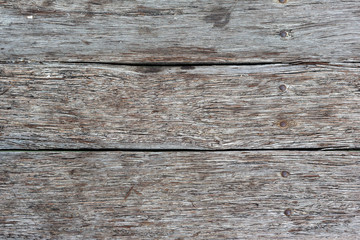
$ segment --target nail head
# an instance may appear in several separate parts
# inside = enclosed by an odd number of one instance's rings
[[[279,126],[284,128],[287,127],[287,122],[285,121],[281,121],[279,125],[281,125]]]
[[[285,38],[289,36],[289,33],[287,31],[283,30],[279,32],[281,33],[279,35],[283,38]]]
[[[281,91],[286,91],[286,86],[284,85],[280,85],[279,88]]]
[[[281,176],[285,178],[289,176],[291,174],[287,171],[282,171],[281,174]]]
[[[288,209],[285,210],[284,213],[286,216],[291,216],[292,214],[292,210],[288,208]]]

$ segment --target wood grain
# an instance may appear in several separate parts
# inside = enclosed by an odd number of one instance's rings
[[[114,0],[0,0],[0,239],[270,239],[360,239],[360,151],[309,151],[323,149],[360,149],[360,44],[360,2],[356,0],[276,0],[180,0],[176,1]],[[222,151],[177,151],[181,150],[218,150]],[[48,151],[23,151],[43,148]]]
[[[358,239],[360,232],[360,205],[359,152],[327,152],[264,151],[260,152],[217,152],[0,152],[0,192],[0,235],[2,239],[263,239]],[[282,176],[283,170],[289,173],[287,177]],[[283,214],[289,208],[290,216]]]
[[[202,149],[269,149],[292,148],[360,148],[360,103],[359,65],[284,65],[280,64],[252,66],[152,67],[99,65],[91,64],[57,64],[2,64],[0,80],[0,110],[0,148],[5,149],[73,149],[86,148],[99,149],[103,148]]]
[[[204,62],[212,63],[227,62],[247,63],[252,62],[289,62],[296,61],[339,62],[360,61],[359,47],[360,31],[360,3],[356,0],[290,0],[283,4],[275,0],[223,0],[211,1],[201,0],[195,1],[183,0],[171,1],[163,0],[153,1],[71,0],[63,1],[41,0],[1,0],[0,5],[0,60],[5,61],[27,60],[38,61],[62,61],[142,63],[147,62],[165,63]]]

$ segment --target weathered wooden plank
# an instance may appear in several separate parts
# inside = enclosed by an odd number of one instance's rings
[[[5,239],[306,239],[357,239],[360,234],[360,205],[359,152],[309,152],[268,151],[264,152],[78,152],[2,152],[0,164],[1,177],[0,182],[0,237]]]
[[[6,61],[23,59],[42,61],[131,62],[278,62],[301,61],[360,61],[359,47],[360,31],[360,3],[356,0],[289,0],[283,4],[275,0],[223,0],[211,1],[203,0],[193,1],[181,0],[173,1],[161,0],[153,1],[139,0],[135,1],[73,0],[62,1],[42,0],[1,0],[0,5],[0,39],[1,51],[0,60]]]
[[[108,148],[146,148],[239,149],[318,148],[338,147],[358,148],[360,141],[360,87],[359,82],[360,72],[357,65],[341,66],[320,65],[316,66],[294,65],[234,66],[178,67],[149,67],[67,64],[6,64],[2,66],[0,81],[1,86],[0,105],[0,145],[1,149]]]

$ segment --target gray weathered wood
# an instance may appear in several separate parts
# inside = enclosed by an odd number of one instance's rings
[[[163,0],[152,1],[72,0],[63,1],[43,0],[1,0],[0,5],[0,60],[6,61],[23,59],[42,61],[130,62],[244,62],[335,61],[360,61],[359,47],[360,35],[360,2],[356,0],[289,0],[285,5],[275,0],[220,0],[214,1],[200,0],[196,1],[182,0],[173,1]]]
[[[0,151],[0,239],[342,239],[360,239],[360,151],[260,151],[256,149],[313,148],[360,148],[360,47],[360,1],[353,0],[288,0],[281,3],[277,0],[149,1],[77,0],[0,0],[0,149],[100,149],[104,151],[54,152]],[[167,151],[163,152],[137,151],[105,151],[111,149],[248,149],[253,151]],[[213,66],[203,63],[227,63],[233,65]],[[154,64],[174,66],[149,66]]]
[[[359,152],[310,152],[266,151],[264,152],[129,152],[14,152],[0,153],[0,238],[5,239],[358,239],[360,232],[360,205]],[[290,215],[284,215],[286,209]]]
[[[358,65],[339,66],[323,65],[311,66],[297,65],[230,66],[180,67],[141,67],[98,65],[64,64],[4,64],[1,69],[0,84],[1,91],[0,100],[0,148],[7,149],[65,148],[69,149],[88,148],[147,148],[240,149],[317,148],[341,147],[354,148],[360,147],[360,88],[359,81],[360,73]],[[287,87],[281,90],[281,84]]]

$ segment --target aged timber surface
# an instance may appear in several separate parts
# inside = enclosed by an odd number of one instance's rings
[[[0,192],[0,238],[5,239],[358,239],[360,232],[360,205],[359,152],[327,152],[268,151],[264,152],[162,152],[157,153],[111,152],[0,152]]]
[[[360,147],[360,88],[359,81],[360,73],[358,65],[285,65],[280,64],[257,66],[148,67],[99,65],[91,64],[57,64],[5,64],[1,65],[0,88],[0,106],[1,112],[0,145],[1,149],[28,149],[129,148],[147,148],[168,149],[181,148],[204,149],[267,149],[292,148],[355,148]]]
[[[0,0],[0,60],[4,61],[24,59],[38,61],[128,62],[273,62],[312,61],[339,62],[360,61],[360,13],[358,0],[288,0],[283,4],[276,0],[225,0],[211,1],[203,0],[193,1],[183,0],[171,1],[165,0],[151,1],[71,0],[63,1],[41,0]]]
[[[0,0],[0,239],[126,239],[217,239],[360,239],[360,150],[360,119],[360,2],[356,0],[159,0],[155,1],[135,0]],[[344,151],[319,151],[331,148]]]

